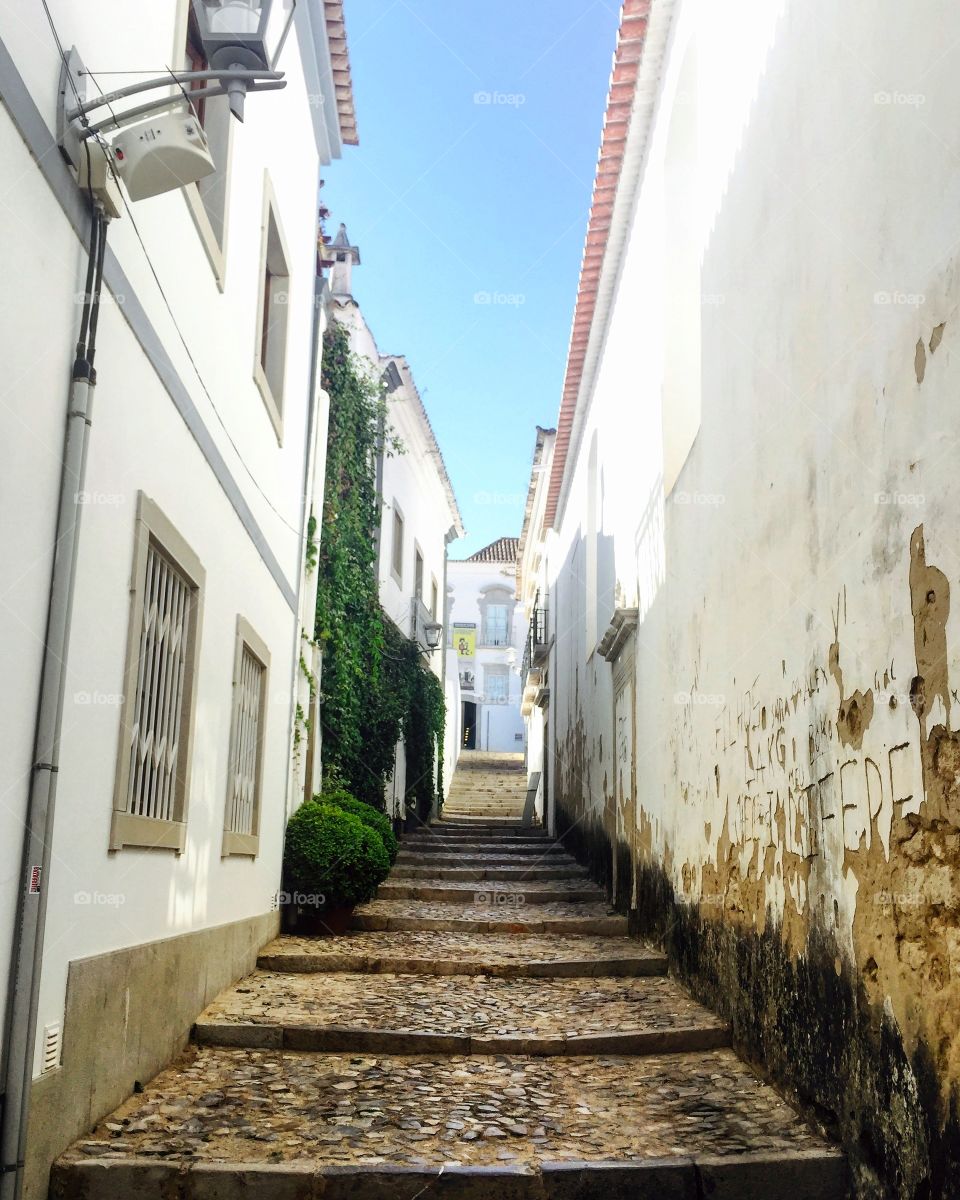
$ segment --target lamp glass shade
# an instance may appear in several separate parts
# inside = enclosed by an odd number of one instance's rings
[[[424,627],[424,635],[427,646],[430,650],[436,649],[440,644],[442,638],[443,628],[441,624],[437,623],[427,623]]]
[[[263,68],[274,69],[293,20],[296,0],[192,0],[194,15],[208,61],[220,68],[228,66],[231,51],[244,53],[237,55],[236,62],[244,67],[255,58]]]

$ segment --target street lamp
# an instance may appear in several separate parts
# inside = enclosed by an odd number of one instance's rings
[[[425,624],[423,629],[426,646],[431,653],[439,647],[441,642],[443,631],[443,627],[441,623],[435,622],[429,622]]]
[[[294,18],[296,0],[192,0],[192,8],[204,54],[212,69],[223,72],[254,70],[274,70]],[[243,101],[247,86],[242,78],[226,79],[231,113],[243,120]]]

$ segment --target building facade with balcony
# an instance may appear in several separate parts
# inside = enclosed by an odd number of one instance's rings
[[[381,507],[378,552],[379,596],[384,611],[402,633],[417,644],[430,668],[444,685],[447,711],[444,752],[444,795],[450,783],[458,752],[460,700],[455,678],[449,679],[446,672],[447,647],[443,632],[449,545],[464,534],[462,520],[447,469],[409,365],[403,356],[383,355],[353,293],[353,268],[361,262],[358,248],[351,245],[344,225],[324,252],[332,262],[330,289],[334,319],[348,329],[352,351],[367,363],[370,373],[379,379],[386,400],[385,439],[378,458],[376,478]],[[394,775],[387,785],[387,810],[394,819],[404,818],[407,785],[405,752],[401,741],[396,747]]]
[[[520,668],[525,646],[526,625],[516,599],[517,537],[501,537],[465,560],[450,562],[449,573],[447,642],[451,658],[449,672],[456,670],[460,691],[460,747],[488,751],[521,752],[524,748],[524,726],[520,714]]]
[[[304,792],[293,738],[302,624],[314,605],[304,567],[305,526],[314,495],[322,499],[326,411],[317,368],[325,308],[317,254],[319,171],[356,138],[340,2],[300,0],[279,61],[286,88],[247,97],[244,124],[230,119],[226,97],[208,97],[194,116],[208,139],[215,169],[205,179],[135,203],[117,184],[118,216],[108,224],[97,340],[95,402],[89,405],[85,479],[77,485],[63,435],[74,416],[75,350],[84,302],[88,246],[97,235],[88,193],[57,148],[58,84],[65,56],[73,46],[104,91],[141,78],[144,66],[203,67],[188,0],[149,5],[51,0],[0,13],[0,139],[5,165],[7,217],[0,238],[8,281],[0,337],[8,382],[0,416],[0,472],[7,500],[0,515],[4,571],[0,650],[7,683],[0,718],[6,739],[0,774],[0,1003],[5,1003],[2,1192],[16,1175],[27,1200],[41,1200],[51,1159],[184,1047],[194,1017],[219,990],[246,972],[276,929],[284,822]],[[65,616],[53,603],[66,530],[76,548],[66,652],[57,665],[61,719],[52,747],[38,733],[51,677],[50,641]],[[25,1166],[19,1141],[27,1112]]]

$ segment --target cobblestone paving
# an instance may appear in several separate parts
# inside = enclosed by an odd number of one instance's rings
[[[347,957],[352,960],[349,970],[370,969],[370,965],[387,957],[391,961],[469,963],[494,967],[518,966],[533,963],[609,962],[618,959],[626,961],[647,958],[657,962],[662,957],[631,938],[621,936],[559,935],[542,936],[486,933],[481,936],[471,933],[447,931],[399,931],[391,933],[352,931],[340,939],[283,936],[261,950],[261,964],[281,970],[284,959],[315,960],[318,971],[328,962],[340,963]]]
[[[246,1161],[319,1157],[328,1163],[495,1163],[513,1159],[638,1159],[699,1153],[733,1155],[748,1151],[809,1150],[823,1145],[784,1103],[728,1050],[648,1057],[598,1056],[569,1060],[496,1056],[482,1057],[350,1056],[205,1049],[192,1052],[134,1097],[69,1153],[73,1156],[109,1154]]]
[[[512,895],[506,890],[491,888],[484,889],[471,888],[471,896],[474,892],[488,896],[487,902],[471,904],[401,899],[395,900],[375,900],[357,907],[355,918],[365,923],[356,927],[373,928],[373,922],[382,922],[385,928],[390,921],[404,919],[471,922],[478,923],[537,924],[583,925],[591,922],[621,924],[626,928],[625,919],[617,915],[606,902],[552,902],[528,906],[522,903],[522,894]],[[498,894],[505,897],[504,901],[497,901]]]
[[[399,861],[433,867],[425,880],[392,879],[404,886],[443,887],[459,901],[380,898],[356,910],[358,927],[342,938],[281,937],[263,949],[257,972],[217,998],[198,1021],[197,1037],[212,1044],[192,1048],[60,1159],[56,1185],[62,1197],[86,1196],[90,1178],[97,1198],[136,1195],[144,1158],[168,1164],[167,1169],[223,1163],[233,1168],[202,1195],[222,1200],[274,1193],[277,1176],[251,1183],[242,1164],[296,1165],[276,1195],[320,1194],[298,1183],[297,1169],[362,1168],[362,1178],[345,1183],[351,1199],[396,1194],[391,1168],[501,1168],[482,1183],[484,1200],[504,1195],[506,1172],[557,1162],[626,1164],[670,1159],[671,1168],[713,1156],[737,1176],[724,1198],[774,1194],[801,1200],[839,1200],[844,1189],[834,1152],[723,1044],[728,1030],[665,975],[665,958],[626,936],[626,921],[601,899],[551,900],[580,886],[567,880],[456,880],[443,869],[576,866],[560,846],[504,837],[408,840]],[[796,1188],[790,1154],[810,1155],[805,1183]],[[606,1176],[596,1175],[578,1196],[607,1196]],[[697,1176],[695,1193],[712,1194],[711,1176]],[[122,1171],[113,1187],[97,1171]],[[534,886],[544,902],[524,903]]]
[[[219,997],[202,1015],[200,1022],[245,1022],[289,1025],[323,1024],[422,1032],[567,1035],[687,1028],[695,1025],[721,1029],[725,1024],[668,979],[516,980],[398,975],[381,975],[371,978],[347,974],[294,976],[261,970]]]

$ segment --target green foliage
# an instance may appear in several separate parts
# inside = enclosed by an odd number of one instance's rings
[[[384,614],[379,603],[376,550],[381,508],[376,489],[376,454],[403,452],[387,425],[385,404],[377,380],[350,350],[347,330],[333,322],[324,335],[322,383],[330,398],[326,480],[317,559],[318,583],[315,636],[324,649],[322,722],[325,789],[336,784],[356,799],[382,812],[385,806],[385,784],[393,769],[395,744],[403,737],[407,748],[408,800],[425,818],[439,791],[434,784],[434,744],[443,734],[443,693],[438,681],[422,664],[418,650]]]
[[[307,574],[311,574],[316,568],[318,556],[318,546],[316,538],[317,522],[315,515],[311,512],[307,524],[305,552],[305,567]]]
[[[398,843],[389,817],[384,813],[375,809],[369,804],[357,799],[344,788],[335,784],[326,784],[322,792],[313,797],[315,802],[331,804],[359,818],[363,823],[377,832],[383,841],[391,863],[395,861],[398,850]]]
[[[443,689],[437,677],[419,663],[411,678],[411,697],[408,718],[405,724],[406,786],[406,804],[415,808],[421,819],[426,820],[435,803],[439,814],[442,805],[443,745],[445,718],[445,703]]]
[[[352,814],[335,805],[322,803],[305,803],[292,815],[287,826],[284,855],[284,876],[286,889],[325,896],[326,907],[352,906],[370,900],[390,870],[389,855],[379,834]]]

